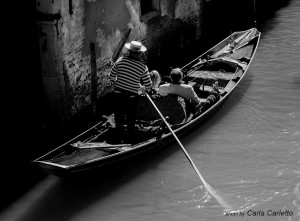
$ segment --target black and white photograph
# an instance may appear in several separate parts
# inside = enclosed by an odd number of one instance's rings
[[[241,221],[300,221],[300,0],[48,0],[32,0],[19,2],[10,2],[11,6],[3,7],[2,48],[3,65],[2,100],[1,179],[0,221]]]

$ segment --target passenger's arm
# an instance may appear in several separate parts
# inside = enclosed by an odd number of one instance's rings
[[[195,92],[192,86],[190,92],[191,96],[190,96],[193,103],[199,103],[202,101],[200,99]]]
[[[158,89],[157,93],[162,96],[166,96],[168,93],[167,94],[165,85],[160,85]]]

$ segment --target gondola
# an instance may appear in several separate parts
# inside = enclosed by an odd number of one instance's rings
[[[126,167],[156,152],[165,148],[175,141],[172,135],[163,122],[155,112],[155,109],[151,106],[151,102],[141,95],[138,111],[137,129],[138,139],[135,143],[118,142],[114,134],[114,118],[113,114],[108,116],[92,127],[69,141],[31,162],[34,165],[49,173],[62,177],[72,175],[78,175],[92,171],[102,172],[104,173]],[[255,27],[244,31],[235,32],[207,51],[186,65],[181,68],[184,74],[184,81],[192,85],[200,98],[205,101],[207,95],[212,89],[213,83],[218,82],[219,88],[219,93],[217,101],[208,107],[202,108],[195,108],[187,101],[176,95],[168,95],[164,97],[153,99],[158,108],[165,117],[175,134],[180,138],[187,135],[201,125],[202,122],[214,114],[224,103],[228,99],[245,75],[254,56],[259,42],[261,34]]]

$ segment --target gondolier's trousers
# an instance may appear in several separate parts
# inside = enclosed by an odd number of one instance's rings
[[[125,137],[127,137],[129,142],[133,141],[133,140],[135,136],[135,124],[137,116],[137,107],[138,103],[139,95],[122,89],[116,88],[114,90],[114,111],[116,127],[118,133],[120,138],[124,137],[125,133],[125,130],[124,126],[126,123],[127,127],[127,132],[128,136]]]

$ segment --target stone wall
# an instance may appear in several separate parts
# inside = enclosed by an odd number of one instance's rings
[[[39,27],[40,49],[43,81],[49,113],[54,118],[67,121],[77,114],[91,105],[91,82],[90,43],[94,42],[96,46],[97,81],[97,95],[99,99],[110,91],[108,75],[112,66],[112,57],[124,43],[124,36],[130,31],[127,41],[138,40],[144,43],[148,49],[147,55],[149,68],[169,71],[169,67],[180,63],[180,53],[200,38],[201,34],[201,26],[202,0],[153,0],[151,5],[148,0],[56,0],[52,1],[44,0],[36,0],[38,16],[37,23]],[[109,104],[103,104],[101,108]]]
[[[122,52],[123,44],[132,40],[139,40],[147,46],[147,63],[150,69],[156,69],[163,75],[168,75],[171,67],[180,67],[199,55],[232,32],[255,26],[256,19],[262,19],[265,14],[269,14],[283,5],[282,1],[276,0],[259,1],[255,0],[244,0],[242,5],[239,0],[152,0],[152,5],[150,0],[36,0],[37,20],[39,38],[43,84],[46,99],[48,124],[62,122],[67,122],[83,111],[89,115],[93,114],[88,111],[92,103],[92,77],[90,49],[89,45],[92,41],[96,46],[96,83],[98,103],[98,111],[103,111],[109,107],[109,100],[106,96],[110,90],[108,76],[112,66],[112,58]]]

